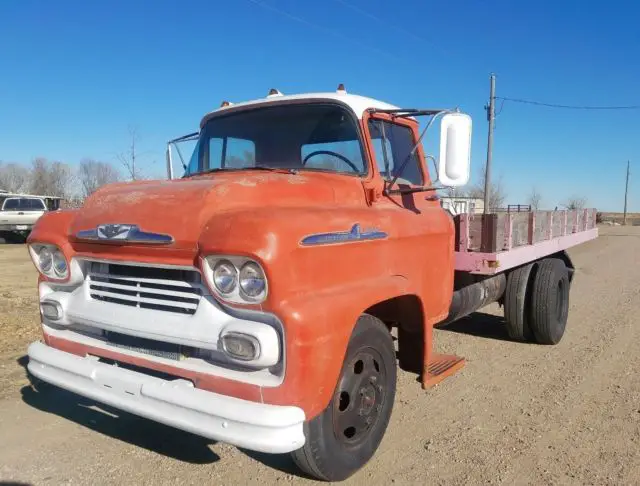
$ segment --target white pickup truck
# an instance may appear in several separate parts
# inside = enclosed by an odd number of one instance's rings
[[[6,241],[24,241],[30,232],[37,220],[46,212],[52,209],[57,209],[58,205],[58,198],[39,196],[23,195],[0,193],[0,237]]]

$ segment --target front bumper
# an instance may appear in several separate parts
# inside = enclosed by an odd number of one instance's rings
[[[298,407],[271,405],[243,400],[195,388],[190,381],[181,379],[166,380],[103,363],[92,357],[81,357],[52,348],[41,342],[33,342],[28,349],[29,360],[28,369],[31,374],[46,382],[116,408],[195,434],[251,450],[272,453],[283,453],[293,451],[303,446],[305,441],[303,426],[305,419],[304,411]]]

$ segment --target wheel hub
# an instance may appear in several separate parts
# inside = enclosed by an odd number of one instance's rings
[[[375,405],[376,399],[376,391],[372,385],[369,385],[362,389],[361,390],[361,398],[360,415],[369,415],[372,411]]]
[[[382,356],[375,350],[371,348],[366,348],[357,353],[353,359],[346,365],[340,380],[333,403],[333,426],[336,437],[345,444],[351,444],[358,443],[366,439],[369,431],[375,426],[382,410],[386,392],[384,385],[386,381],[386,376],[383,366]]]

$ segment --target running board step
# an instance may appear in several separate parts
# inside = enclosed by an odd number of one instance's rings
[[[442,354],[435,353],[426,367],[425,367],[422,379],[422,388],[426,389],[438,384],[446,378],[454,374],[463,368],[465,364],[465,359],[459,356]]]

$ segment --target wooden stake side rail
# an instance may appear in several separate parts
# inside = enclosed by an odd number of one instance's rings
[[[530,212],[478,214],[463,214],[455,216],[456,241],[455,270],[480,274],[495,274],[544,257],[596,238],[598,234],[595,208],[570,211],[540,211]]]

